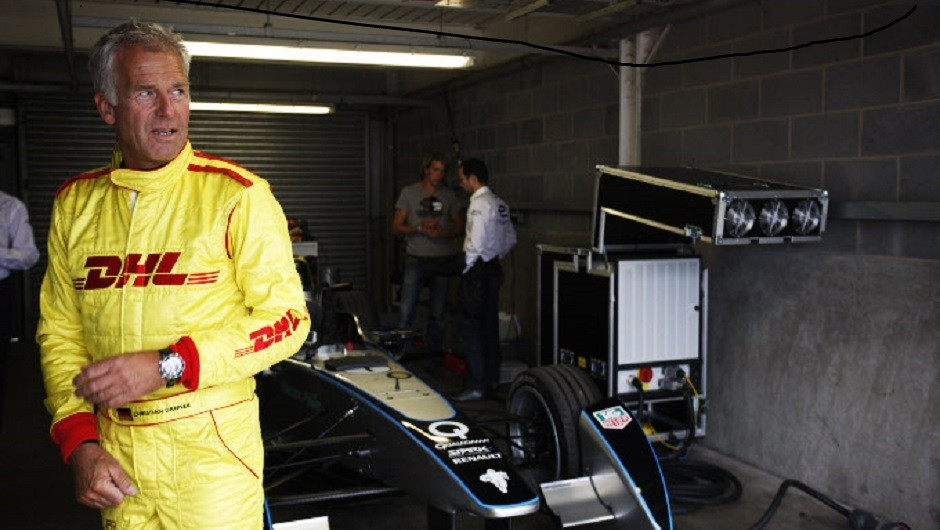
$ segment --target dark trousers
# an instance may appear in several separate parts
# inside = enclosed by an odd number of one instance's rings
[[[463,323],[461,330],[462,348],[468,371],[466,385],[467,389],[484,391],[499,383],[499,376],[502,355],[499,346],[499,293],[503,278],[503,272],[497,257],[487,263],[478,259],[471,269],[461,276],[459,291],[460,306]]]
[[[449,283],[449,276],[455,276],[461,272],[464,261],[462,255],[457,255],[438,257],[424,257],[407,255],[405,262],[405,267],[402,281],[399,329],[408,329],[412,327],[421,288],[427,284],[430,288],[428,311],[428,319],[424,341],[429,350],[439,350],[443,349],[445,326],[445,312]]]

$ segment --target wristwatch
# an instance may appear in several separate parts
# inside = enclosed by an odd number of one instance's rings
[[[185,369],[185,362],[181,356],[177,353],[168,348],[159,350],[160,357],[158,363],[158,370],[161,376],[166,382],[168,388],[173,386],[178,383]]]

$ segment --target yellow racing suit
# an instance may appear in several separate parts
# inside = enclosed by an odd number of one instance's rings
[[[37,331],[48,409],[52,416],[51,434],[66,460],[81,441],[96,440],[119,461],[140,492],[114,509],[102,511],[104,528],[261,528],[263,451],[253,375],[298,351],[308,332],[310,321],[293,260],[286,219],[267,182],[234,163],[195,151],[188,142],[179,155],[165,166],[148,172],[121,168],[121,150],[116,147],[109,166],[70,178],[56,193],[48,242],[48,266],[41,290],[41,317]],[[119,409],[99,409],[75,396],[72,381],[84,365],[118,354],[169,347],[184,357],[186,367],[180,384],[159,390]]]

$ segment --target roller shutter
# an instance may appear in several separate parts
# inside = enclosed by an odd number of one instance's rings
[[[203,112],[192,112],[189,136],[195,149],[232,160],[269,181],[286,214],[306,223],[310,232],[319,241],[320,265],[333,268],[340,280],[367,288],[366,248],[368,233],[368,209],[366,143],[366,117],[365,113],[349,112],[318,116]],[[81,98],[34,97],[19,100],[19,120],[25,144],[21,154],[26,175],[26,197],[37,242],[44,258],[31,270],[30,281],[32,323],[38,313],[38,293],[46,263],[45,253],[52,203],[56,189],[68,177],[105,164],[109,159],[114,137],[112,129],[103,123],[88,96]]]

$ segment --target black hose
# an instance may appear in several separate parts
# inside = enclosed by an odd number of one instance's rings
[[[743,492],[740,480],[728,471],[716,465],[700,462],[677,460],[670,460],[660,463],[669,497],[671,510],[674,515],[691,513],[705,506],[713,506],[731,503],[737,501]]]
[[[751,530],[758,530],[764,527],[771,519],[780,505],[788,487],[793,486],[803,491],[814,498],[832,508],[847,518],[849,517],[851,512],[828,497],[797,480],[791,479],[787,479],[782,483],[770,505],[759,521],[755,525],[751,527]]]
[[[673,451],[659,455],[660,462],[683,458],[687,455],[695,439],[696,421],[693,396],[688,384],[683,386],[683,395],[688,414],[687,433],[684,439]]]

